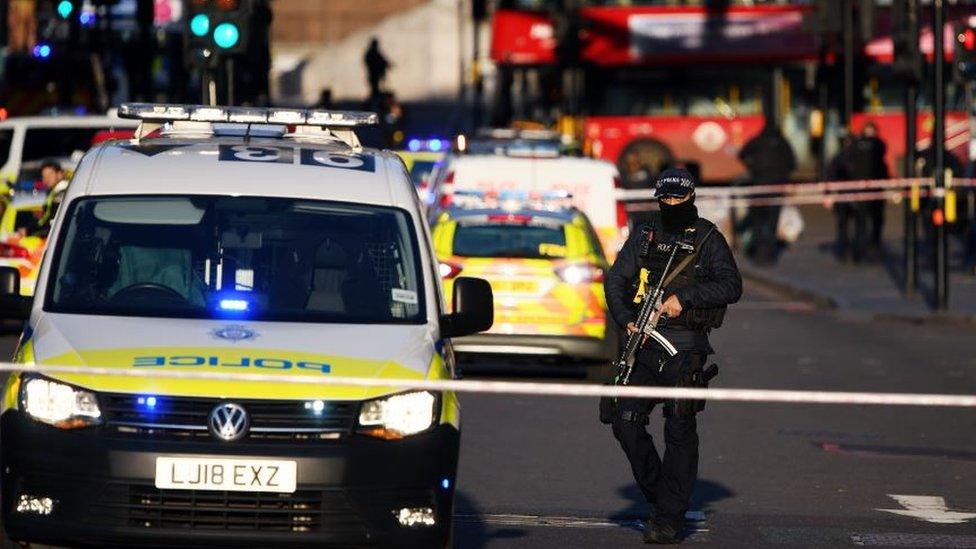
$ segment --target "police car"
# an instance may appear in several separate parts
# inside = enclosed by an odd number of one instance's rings
[[[0,218],[0,266],[16,267],[20,276],[20,290],[23,295],[32,295],[46,243],[46,235],[47,229],[42,222],[46,205],[46,196],[42,194],[26,193],[15,193],[13,197],[0,206],[1,211]]]
[[[449,541],[459,446],[459,407],[454,393],[314,384],[332,375],[387,379],[446,379],[455,375],[450,339],[491,327],[491,291],[485,280],[455,280],[452,312],[444,311],[437,265],[421,206],[401,161],[391,153],[361,148],[354,127],[376,121],[372,113],[132,104],[121,107],[119,115],[142,120],[134,140],[104,142],[83,157],[54,223],[33,301],[17,295],[17,271],[0,268],[0,309],[28,320],[14,359],[23,364],[114,368],[130,376],[62,375],[28,372],[11,375],[4,390],[0,428],[3,527],[10,539],[23,542],[103,546],[198,544],[275,547],[293,545],[342,545],[442,546]],[[214,372],[232,376],[253,373],[307,377],[309,383],[182,379],[160,375],[169,372]]]
[[[608,337],[603,279],[608,266],[595,230],[584,213],[571,206],[572,197],[565,192],[535,193],[514,192],[488,193],[458,190],[454,197],[454,206],[440,215],[433,228],[434,244],[447,290],[459,276],[474,276],[490,281],[495,299],[494,325],[488,332],[458,339],[454,347],[458,352],[527,355],[552,355],[587,360],[604,360],[613,352],[613,336]]]

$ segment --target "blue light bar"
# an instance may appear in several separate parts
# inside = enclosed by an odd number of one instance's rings
[[[249,309],[249,304],[247,300],[241,299],[233,299],[228,298],[224,299],[219,299],[218,306],[222,311],[245,312]]]

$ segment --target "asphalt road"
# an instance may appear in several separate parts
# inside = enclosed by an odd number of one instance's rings
[[[904,508],[891,495],[943,497],[949,511],[976,511],[976,410],[820,405],[710,403],[699,419],[702,452],[700,472],[684,543],[725,547],[801,546],[976,547],[976,519],[957,524],[940,524],[879,510]],[[608,428],[598,422],[595,400],[467,395],[462,398],[463,427],[457,538],[461,547],[616,547],[640,544],[639,522],[649,512],[631,477],[628,464]],[[874,322],[863,317],[821,310],[749,286],[744,300],[727,315],[726,326],[715,334],[713,342],[722,371],[714,387],[953,393],[976,393],[976,326]],[[491,365],[516,375],[518,368],[531,366],[535,376],[560,368],[558,364],[495,363]],[[913,504],[932,503],[929,519],[946,518],[938,513],[938,500],[913,499]],[[657,442],[661,440],[661,419],[658,411],[651,419]],[[469,366],[466,376],[478,377]]]
[[[929,521],[957,517],[950,512],[976,512],[976,410],[820,405],[710,403],[699,419],[702,444],[700,476],[685,533],[685,544],[724,547],[797,546],[976,547],[976,518],[951,525]],[[639,546],[640,522],[649,512],[630,476],[629,467],[608,428],[598,423],[595,399],[466,395],[462,397],[463,431],[455,539],[458,547],[606,547]],[[731,387],[954,393],[976,393],[976,326],[878,322],[785,299],[750,286],[742,303],[733,309],[713,341],[722,371],[714,386]],[[579,367],[521,360],[484,360],[465,364],[467,378],[577,376]],[[912,499],[928,520],[895,514],[881,509],[906,510],[892,495],[943,497],[947,510],[941,510],[938,499]],[[15,337],[0,337],[0,356],[9,356]],[[651,423],[659,441],[661,419],[657,411]]]

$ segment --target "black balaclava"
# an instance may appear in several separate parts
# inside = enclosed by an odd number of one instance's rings
[[[661,219],[663,227],[666,232],[675,233],[680,232],[693,226],[698,218],[698,212],[694,202],[695,198],[693,194],[689,199],[679,204],[674,205],[670,205],[661,200],[659,203],[661,214]]]

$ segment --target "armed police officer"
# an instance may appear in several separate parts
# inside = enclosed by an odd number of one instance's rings
[[[707,376],[703,371],[707,356],[713,353],[708,337],[710,330],[720,326],[727,306],[740,298],[742,291],[741,277],[728,244],[714,224],[698,216],[695,200],[695,183],[690,173],[682,169],[667,169],[655,181],[655,197],[659,200],[660,214],[651,216],[648,223],[633,232],[609,271],[605,284],[608,306],[613,319],[631,335],[637,330],[638,304],[653,284],[662,284],[663,293],[655,315],[657,331],[673,344],[674,357],[660,342],[647,338],[636,353],[628,384],[659,386],[706,386]],[[652,408],[661,401],[637,399],[619,399],[610,413],[613,432],[630,462],[636,482],[655,512],[643,534],[646,543],[677,543],[697,476],[699,443],[696,416],[705,402],[684,400],[663,401],[665,452],[661,459],[646,428]]]

